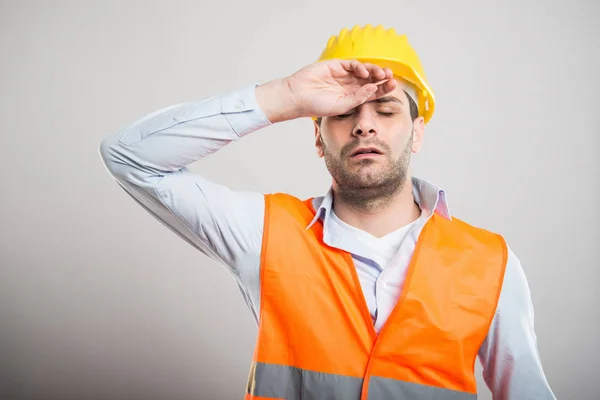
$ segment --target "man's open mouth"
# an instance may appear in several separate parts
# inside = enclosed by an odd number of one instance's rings
[[[353,157],[361,155],[365,155],[369,154],[374,155],[381,155],[382,153],[380,150],[374,147],[363,147],[354,151],[350,156]]]

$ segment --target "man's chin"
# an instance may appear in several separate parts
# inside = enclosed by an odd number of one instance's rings
[[[375,163],[374,162],[362,164],[349,166],[346,170],[346,174],[354,176],[358,178],[369,177],[376,178],[377,176],[381,176],[385,174],[387,168],[379,163]]]
[[[354,176],[349,179],[345,179],[346,187],[351,188],[357,190],[363,190],[372,189],[380,187],[386,183],[380,179],[376,179],[371,177],[366,177],[362,176],[360,177]]]

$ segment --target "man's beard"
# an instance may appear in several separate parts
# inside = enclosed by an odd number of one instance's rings
[[[388,204],[403,188],[406,182],[411,153],[414,130],[407,144],[398,159],[392,159],[391,150],[385,143],[375,140],[370,140],[362,142],[358,139],[347,145],[343,148],[339,157],[334,155],[329,152],[323,140],[321,140],[323,148],[325,164],[331,175],[337,184],[339,190],[336,194],[342,198],[344,202],[358,209],[366,211],[373,211]],[[361,171],[359,166],[358,172],[352,172],[345,168],[344,162],[350,153],[360,146],[368,146],[370,145],[377,146],[385,153],[381,157],[386,157],[387,161],[383,166],[376,171]],[[372,163],[381,163],[381,159],[377,161],[365,159],[358,162],[366,168]]]

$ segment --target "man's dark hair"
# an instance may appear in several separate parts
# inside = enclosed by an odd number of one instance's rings
[[[409,102],[409,107],[411,118],[414,121],[419,116],[418,107],[417,105],[410,95],[405,91],[404,91]],[[322,119],[320,116],[317,120],[317,124],[321,124]]]

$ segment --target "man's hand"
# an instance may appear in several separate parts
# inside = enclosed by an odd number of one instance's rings
[[[256,88],[257,101],[271,122],[276,122],[303,117],[322,117],[342,114],[363,103],[381,97],[397,88],[397,82],[393,78],[393,72],[388,68],[384,69],[372,64],[359,62],[355,60],[327,60],[308,65],[286,78],[274,80]]]

